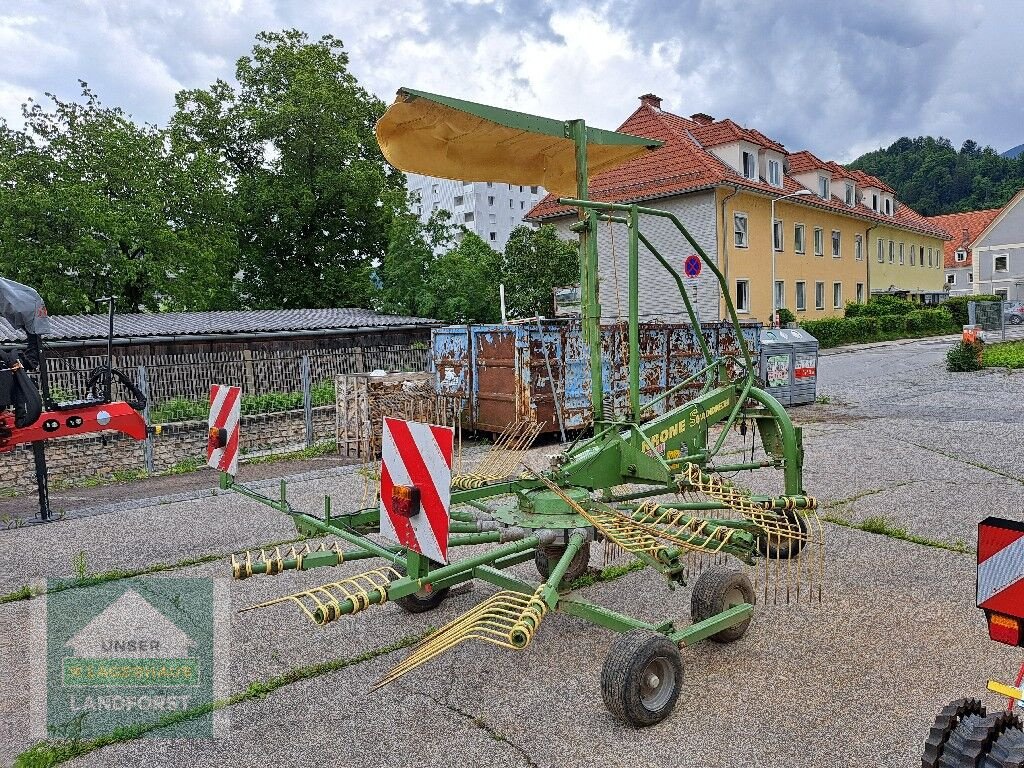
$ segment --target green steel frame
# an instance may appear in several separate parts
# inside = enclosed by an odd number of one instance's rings
[[[386,594],[371,594],[370,604],[399,599],[427,589],[443,589],[475,578],[527,595],[540,588],[548,606],[618,632],[641,628],[658,631],[679,645],[691,645],[748,619],[753,607],[745,603],[681,629],[670,620],[654,625],[579,599],[571,592],[559,592],[559,585],[577,552],[596,536],[588,521],[562,500],[551,498],[549,486],[585,496],[584,508],[612,508],[628,514],[638,506],[633,501],[684,489],[676,470],[687,461],[711,472],[775,467],[784,472],[785,494],[779,497],[751,496],[756,501],[779,511],[806,508],[809,504],[802,487],[802,435],[779,402],[757,386],[755,371],[724,276],[675,215],[666,211],[638,205],[591,201],[588,197],[587,149],[591,131],[581,119],[560,122],[407,90],[400,92],[410,98],[429,98],[504,125],[570,139],[575,143],[577,195],[558,202],[578,209],[579,221],[573,225],[580,245],[582,324],[589,350],[594,435],[567,448],[543,478],[508,480],[452,493],[452,524],[449,546],[488,545],[488,550],[445,565],[433,563],[413,551],[374,542],[367,534],[379,532],[379,510],[365,509],[348,514],[332,514],[330,498],[326,498],[323,517],[297,512],[289,505],[283,481],[277,499],[261,495],[224,474],[221,485],[292,516],[299,532],[311,536],[332,535],[352,546],[347,552],[317,552],[284,560],[275,572],[337,565],[352,560],[379,558],[405,570],[405,575],[388,583]],[[674,278],[706,364],[699,373],[660,396],[656,403],[699,376],[705,379],[700,396],[653,419],[641,422],[638,277],[640,246],[645,247]],[[597,227],[602,220],[629,228],[629,294],[628,313],[629,419],[608,421],[604,413],[600,334]],[[668,219],[718,281],[740,348],[740,377],[730,380],[725,360],[713,357],[680,274],[640,230],[641,216]],[[729,430],[740,418],[756,422],[768,458],[762,461],[714,465]],[[560,557],[542,584],[530,583],[505,572],[512,566],[533,559],[542,542],[541,531],[557,531]],[[725,553],[749,563],[758,557],[759,526],[746,521],[719,519],[708,524],[735,529]],[[682,551],[670,550],[658,557],[641,557],[671,581],[682,582]],[[477,520],[482,511],[520,533],[515,541],[495,530],[480,530]],[[664,506],[695,513],[728,508],[723,502],[675,502]],[[598,141],[647,141],[653,148],[661,143],[603,131],[596,132]],[[617,496],[612,489],[625,484],[641,485],[642,490]],[[342,603],[340,614],[354,613],[362,607],[351,600]],[[709,446],[710,427],[721,425],[721,435]],[[255,562],[252,573],[266,572],[265,566]]]

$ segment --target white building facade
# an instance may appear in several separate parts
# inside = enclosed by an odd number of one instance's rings
[[[547,193],[542,187],[515,185],[497,182],[463,182],[411,174],[407,174],[408,189],[412,197],[412,209],[425,223],[433,212],[442,209],[451,212],[453,225],[461,225],[474,232],[486,243],[497,251],[503,251],[513,229],[522,225],[533,226],[522,219]]]

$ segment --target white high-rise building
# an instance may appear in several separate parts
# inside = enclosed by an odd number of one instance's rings
[[[462,182],[407,173],[408,189],[412,196],[412,209],[425,223],[434,211],[444,208],[452,214],[452,223],[464,226],[475,233],[495,250],[502,251],[513,229],[520,225],[535,226],[522,219],[547,193],[542,187],[517,185],[495,182]]]

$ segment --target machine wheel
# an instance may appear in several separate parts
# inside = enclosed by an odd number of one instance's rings
[[[769,544],[768,536],[760,536],[757,541],[758,550],[761,555],[776,559],[791,559],[797,557],[806,542],[805,538],[797,539],[789,539],[784,542],[777,542]],[[808,529],[807,521],[805,516],[795,511],[783,511],[780,516],[786,521],[784,527],[790,528],[794,533],[801,532],[806,536]]]
[[[972,715],[984,717],[986,713],[986,708],[979,700],[971,698],[961,698],[953,701],[944,707],[937,716],[925,742],[922,760],[922,768],[938,768],[939,762],[951,733],[955,730],[963,718]]]
[[[682,683],[683,667],[678,647],[666,637],[654,631],[637,628],[620,635],[613,644],[604,662],[601,677],[601,689],[604,702],[610,712],[625,723],[637,727],[651,726],[665,719],[672,711],[676,703]]]
[[[996,740],[982,764],[982,768],[1024,768],[1024,731],[1019,728],[1010,728],[1003,732]]]
[[[535,564],[538,572],[542,578],[547,579],[550,574],[550,568],[557,564],[566,549],[564,545],[554,545],[546,547],[537,547],[535,551]],[[590,542],[585,542],[571,562],[559,586],[567,586],[585,573],[589,565],[590,557]]]
[[[1019,325],[1024,322],[1024,318],[1020,315],[1016,314],[1011,314],[1009,317],[1009,322],[1014,325]]]
[[[450,588],[436,589],[428,586],[416,592],[395,600],[397,605],[408,613],[415,614],[427,612],[436,608],[447,598]],[[395,568],[402,576],[406,575],[406,569],[396,563]]]
[[[1007,711],[985,716],[970,714],[964,717],[950,735],[938,763],[939,768],[973,768],[985,766],[990,756],[989,752],[994,742],[1008,730],[1019,727],[1020,722],[1015,715]]]
[[[694,586],[691,598],[691,618],[694,624],[717,615],[728,609],[744,603],[755,604],[755,597],[753,587],[747,576],[742,572],[723,566],[716,566],[705,571],[699,576]],[[710,636],[710,640],[720,643],[731,643],[743,637],[752,621],[749,615],[744,621]]]

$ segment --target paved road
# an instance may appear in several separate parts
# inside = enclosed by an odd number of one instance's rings
[[[931,717],[950,697],[983,694],[986,678],[1010,676],[1021,655],[988,641],[980,614],[973,605],[974,557],[828,524],[827,578],[822,606],[761,605],[748,636],[732,646],[703,645],[684,651],[685,688],[673,716],[654,728],[633,732],[614,721],[602,706],[597,677],[613,636],[562,614],[546,619],[533,645],[521,654],[481,645],[466,645],[372,694],[368,685],[403,656],[396,652],[290,686],[230,709],[228,735],[215,741],[173,742],[148,739],[107,747],[70,763],[76,766],[192,765],[197,766],[295,765],[698,766],[915,766]],[[922,537],[972,546],[976,521],[990,513],[1022,518],[1019,502],[1024,462],[1017,449],[1024,412],[1024,373],[946,374],[941,363],[948,341],[921,341],[822,357],[820,390],[831,402],[794,411],[807,439],[806,486],[828,505],[826,513],[856,521],[879,516]],[[234,496],[219,496],[125,510],[0,534],[1,551],[12,556],[0,573],[0,591],[14,590],[31,577],[73,574],[72,554],[86,551],[90,570],[132,567],[248,547],[292,535],[284,517]],[[305,664],[361,654],[460,615],[489,592],[485,584],[449,600],[427,617],[408,616],[391,604],[323,629],[308,625],[288,606],[232,615],[231,690]],[[34,600],[0,605],[0,764],[27,747],[27,627]],[[651,619],[688,614],[689,590],[668,591],[653,573],[640,572],[586,589],[586,598]],[[231,601],[237,607],[363,569],[355,562],[330,572],[314,571],[230,583]],[[340,468],[291,486],[294,504],[313,509],[331,492],[337,504],[361,498],[363,482],[351,468]],[[224,575],[224,561],[182,569],[189,574]]]

